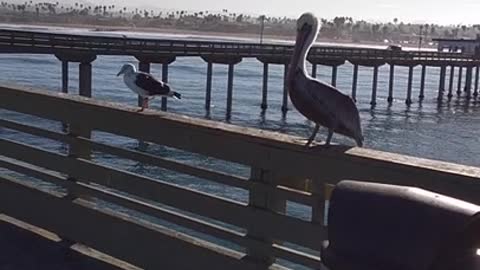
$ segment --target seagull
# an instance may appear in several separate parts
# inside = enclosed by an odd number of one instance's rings
[[[354,139],[359,147],[362,147],[364,138],[363,138],[358,109],[352,99],[348,96],[340,92],[337,88],[319,80],[312,78],[308,73],[306,67],[306,59],[309,51],[316,39],[320,28],[318,20],[312,13],[304,13],[297,21],[297,33],[296,42],[287,77],[287,81],[290,99],[297,110],[308,119],[316,124],[313,132],[306,145],[306,148],[311,144],[319,130],[320,126],[328,127],[328,133],[326,145],[329,146],[334,132]]]
[[[156,96],[171,97],[177,99],[181,99],[181,94],[171,90],[169,85],[161,81],[156,79],[151,75],[147,73],[141,72],[137,72],[135,66],[132,64],[124,64],[117,76],[124,75],[124,81],[128,88],[129,88],[143,98],[142,106],[139,112],[143,111],[147,105],[148,99],[152,99]]]

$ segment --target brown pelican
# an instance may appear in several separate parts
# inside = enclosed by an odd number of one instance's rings
[[[297,36],[294,51],[287,78],[290,99],[297,110],[307,118],[316,124],[313,132],[306,145],[309,146],[314,139],[319,129],[320,125],[328,128],[328,136],[325,145],[329,145],[334,132],[353,138],[360,147],[363,145],[363,137],[360,122],[359,112],[353,100],[348,96],[343,94],[334,87],[328,84],[312,78],[306,71],[306,61],[307,55],[316,39],[320,28],[318,20],[312,13],[305,13],[297,20]]]
[[[124,64],[117,76],[124,74],[124,81],[127,86],[128,87],[143,98],[142,106],[139,111],[143,111],[145,109],[148,99],[152,99],[156,96],[172,97],[177,99],[181,99],[181,95],[174,91],[172,91],[169,85],[163,82],[156,79],[151,75],[147,73],[141,72],[137,72],[135,66],[131,64]]]

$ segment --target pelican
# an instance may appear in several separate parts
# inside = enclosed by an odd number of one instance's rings
[[[144,110],[147,104],[148,98],[152,99],[156,96],[171,97],[178,99],[181,99],[181,95],[174,91],[172,91],[169,85],[163,82],[156,79],[151,75],[147,73],[141,72],[137,72],[135,66],[132,64],[124,64],[117,76],[124,75],[124,81],[128,88],[129,88],[143,98],[142,106],[139,112]]]
[[[308,119],[316,124],[313,132],[306,145],[307,147],[311,144],[319,130],[320,126],[328,127],[328,133],[326,145],[330,145],[331,140],[334,132],[354,139],[360,148],[363,144],[363,138],[358,110],[352,99],[348,96],[343,94],[336,88],[328,84],[313,78],[306,72],[306,59],[309,51],[316,39],[320,28],[318,20],[312,13],[305,13],[297,20],[297,33],[296,42],[292,58],[288,72],[287,79],[289,94],[292,103],[297,110]]]

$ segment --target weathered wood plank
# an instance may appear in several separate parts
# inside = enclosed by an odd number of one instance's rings
[[[231,230],[194,217],[189,216],[161,207],[150,204],[146,202],[86,184],[78,182],[67,181],[67,179],[59,174],[54,172],[50,172],[40,168],[36,168],[28,164],[5,158],[0,156],[0,167],[2,167],[58,185],[66,189],[76,197],[88,199],[92,197],[113,203],[120,206],[138,211],[176,224],[200,232],[235,243],[241,246],[254,248],[258,250],[264,250],[272,254],[294,262],[306,265],[318,265],[319,261],[318,257],[294,250],[282,247],[269,245],[263,242],[248,237],[243,233]]]
[[[60,121],[87,125],[95,129],[161,144],[251,166],[255,166],[288,176],[316,179],[325,179],[326,182],[335,183],[343,179],[351,179],[417,186],[480,204],[479,189],[480,168],[435,161],[382,152],[368,149],[351,148],[336,146],[326,149],[319,146],[306,150],[300,138],[277,133],[229,125],[227,124],[166,113],[148,111],[141,114],[134,112],[135,108],[99,101],[53,93],[40,93],[26,89],[20,90],[1,86],[0,93],[1,107]],[[27,99],[36,104],[35,108],[22,101]],[[148,132],[143,131],[148,126]],[[60,115],[58,111],[65,112]]]
[[[248,190],[256,189],[259,190],[267,190],[275,193],[279,196],[288,200],[303,204],[310,205],[316,201],[312,194],[280,186],[276,188],[273,186],[249,181],[245,178],[198,167],[185,164],[166,158],[157,157],[150,154],[140,152],[112,146],[106,144],[95,142],[85,138],[68,136],[67,134],[22,124],[14,121],[0,119],[0,126],[18,131],[59,141],[69,144],[74,142],[78,144],[84,144],[88,147],[94,150],[100,151],[125,158],[135,160],[143,163],[157,166],[178,172],[206,179],[218,183]]]
[[[254,265],[246,260],[242,260],[243,254],[210,244],[204,241],[129,216],[106,209],[101,209],[92,202],[81,200],[70,201],[20,184],[0,175],[0,208],[2,212],[71,239],[78,241],[113,256],[138,266],[148,269],[191,269],[192,265],[200,268],[255,269]],[[17,198],[30,198],[27,200],[21,200]]]
[[[128,193],[132,195],[166,204],[170,206],[241,227],[248,228],[252,222],[255,223],[256,229],[273,238],[294,243],[319,250],[321,245],[321,239],[325,239],[326,231],[320,226],[296,218],[258,209],[251,209],[240,203],[158,180],[119,170],[115,170],[106,166],[96,164],[91,161],[68,158],[62,155],[42,150],[38,148],[0,138],[0,149],[5,149],[5,156],[69,175],[80,181],[90,181]],[[319,238],[314,238],[310,236],[315,235]],[[291,228],[298,228],[293,232]]]

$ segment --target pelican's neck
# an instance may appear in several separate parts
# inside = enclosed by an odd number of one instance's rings
[[[318,29],[319,28],[315,27],[303,44],[300,44],[301,48],[301,52],[299,57],[299,61],[297,65],[297,68],[301,70],[306,76],[309,76],[309,73],[307,71],[307,58],[308,54],[316,39],[318,34]]]

